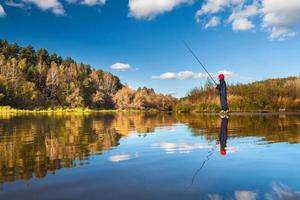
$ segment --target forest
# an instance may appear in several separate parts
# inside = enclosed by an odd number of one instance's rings
[[[99,69],[94,69],[89,65],[75,62],[71,57],[63,58],[55,53],[50,54],[47,50],[43,48],[36,50],[30,45],[25,47],[21,47],[14,43],[10,43],[5,40],[0,40],[0,106],[9,106],[20,109],[32,109],[79,108],[86,108],[103,110],[106,109],[136,109],[143,110],[147,109],[166,110],[172,110],[176,99],[169,95],[158,94],[153,89],[144,87],[136,90],[132,89],[121,83],[120,79],[112,74]]]
[[[300,77],[289,77],[287,78],[283,78],[269,79],[246,84],[237,84],[228,86],[228,94],[229,110],[233,112],[267,112],[290,111],[300,111]],[[178,112],[216,112],[220,111],[218,92],[212,83],[208,80],[205,86],[193,89],[183,98],[176,104],[175,110]]]
[[[109,110],[113,109],[122,110],[151,110],[170,111],[174,109],[177,112],[216,112],[220,111],[218,93],[213,84],[209,81],[202,87],[192,89],[184,98],[178,100],[170,95],[166,95],[157,93],[151,88],[142,87],[135,90],[121,83],[120,79],[116,76],[108,72],[98,69],[93,68],[89,65],[75,62],[71,57],[63,58],[55,53],[50,54],[47,50],[43,48],[36,50],[31,46],[21,47],[14,43],[9,43],[4,40],[0,40],[0,105],[21,109],[36,110],[49,109],[86,108],[98,110]],[[300,77],[283,78],[271,79],[245,84],[228,85],[228,98],[230,111],[242,112],[265,111],[300,111]]]

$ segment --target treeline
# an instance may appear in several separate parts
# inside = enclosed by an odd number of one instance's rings
[[[254,82],[253,83],[232,85],[228,86],[228,99],[230,111],[249,111],[247,112],[256,111],[300,111],[300,77],[289,77],[287,78],[280,78]],[[179,112],[215,112],[220,110],[218,92],[212,83],[208,81],[204,87],[192,89],[186,97],[181,99],[177,104],[175,109]]]
[[[171,97],[155,93],[152,89],[142,88],[136,91],[129,88],[123,85],[117,76],[102,70],[97,70],[88,65],[80,63],[76,63],[72,58],[62,58],[55,53],[49,54],[47,50],[42,48],[36,51],[32,46],[21,47],[16,44],[11,44],[4,40],[0,40],[0,105],[8,105],[15,108],[30,109],[40,109],[61,107],[66,108],[71,108],[86,107],[96,109],[126,109],[130,108],[139,109],[148,109],[171,110],[175,99]]]

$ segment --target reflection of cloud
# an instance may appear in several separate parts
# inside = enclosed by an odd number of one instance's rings
[[[268,193],[265,193],[265,199],[270,200],[299,200],[300,198],[300,192],[294,191],[291,190],[288,186],[281,184],[274,183],[272,186],[272,191]],[[240,200],[255,200],[259,198],[259,197],[257,192],[249,191],[235,191],[234,194],[234,198],[231,197],[227,199],[229,199]],[[217,194],[208,194],[208,199],[213,200],[221,200],[225,199],[221,195]],[[226,200],[227,198],[229,196],[227,196],[226,195]]]
[[[223,197],[217,194],[208,194],[208,199],[211,200],[223,200]]]
[[[256,192],[250,191],[236,191],[234,195],[236,197],[234,198],[229,198],[227,199],[242,200],[256,200],[258,198],[258,194]],[[208,199],[213,200],[222,200],[224,199],[221,195],[217,194],[208,194]]]
[[[257,194],[257,193],[250,191],[237,191],[236,190],[235,195],[236,200],[256,200],[258,195]]]
[[[152,145],[153,148],[159,148],[164,150],[166,154],[179,153],[190,153],[194,150],[199,149],[209,149],[213,148],[213,146],[208,144],[199,144],[201,143],[195,144],[182,143],[178,143],[160,142],[162,143],[157,143]]]
[[[110,155],[109,160],[113,162],[119,162],[129,160],[131,159],[131,156],[127,154],[119,154],[121,155],[117,155],[111,156]]]
[[[130,160],[134,158],[138,158],[139,157],[139,153],[137,152],[136,152],[132,154],[131,155],[126,153],[123,153],[115,155],[109,157],[109,160],[113,162],[118,162]]]
[[[272,192],[268,193],[266,193],[266,199],[271,200],[277,200],[281,199],[290,200],[295,200],[300,199],[300,192],[295,192],[291,191],[291,190],[288,186],[281,184],[274,183],[272,186]]]
[[[227,147],[226,148],[227,153],[233,153],[237,152],[238,148],[237,147],[229,146]]]

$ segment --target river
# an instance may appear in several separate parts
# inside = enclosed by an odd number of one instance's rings
[[[194,115],[182,114],[172,115],[165,113],[152,114],[142,113],[120,113],[116,114],[56,114],[0,115],[0,200],[46,200],[50,199],[61,200],[112,200],[121,199],[154,200],[199,199],[222,200],[228,199],[245,200],[266,199],[270,200],[285,199],[300,199],[300,115],[234,115],[228,118],[223,118],[213,115]]]

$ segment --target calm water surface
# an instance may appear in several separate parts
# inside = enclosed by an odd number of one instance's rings
[[[95,115],[0,115],[0,199],[7,200],[38,200],[42,199],[69,200],[111,200],[124,199],[129,200],[160,199],[165,200],[188,199],[201,199],[222,200],[229,199],[246,200],[265,199],[269,200],[286,199],[300,199],[300,115],[276,115],[232,116],[228,119],[222,119],[218,116],[190,115],[146,114],[115,114],[108,115],[99,114]]]

